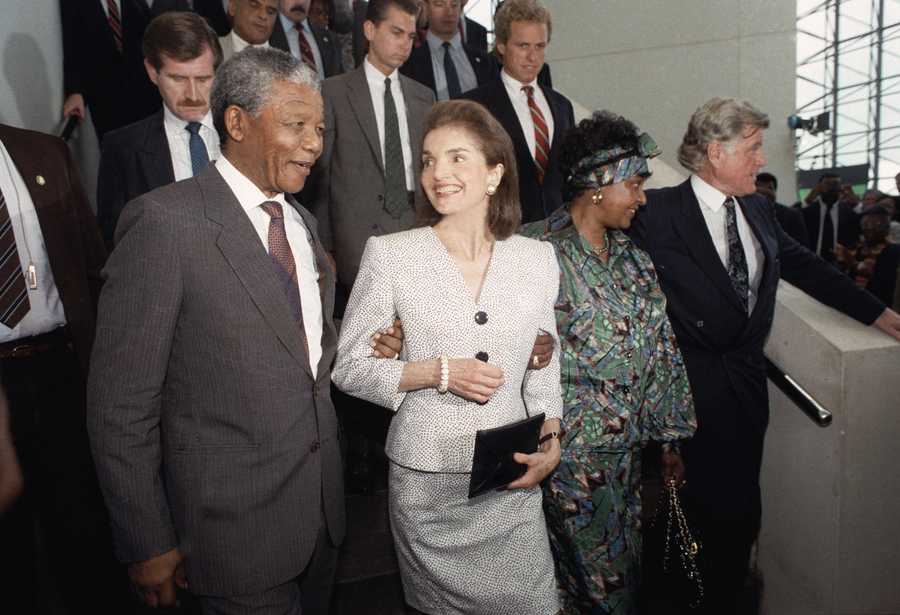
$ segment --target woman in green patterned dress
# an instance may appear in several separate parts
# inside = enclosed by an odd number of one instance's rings
[[[628,121],[607,112],[598,112],[565,135],[560,160],[566,170],[565,204],[546,219],[526,226],[522,233],[554,244],[562,277],[556,308],[564,400],[562,456],[558,469],[545,484],[544,503],[564,614],[634,614],[640,574],[641,534],[641,450],[650,439],[662,442],[663,478],[681,483],[683,470],[677,442],[691,436],[697,425],[685,368],[666,314],[666,303],[649,256],[635,246],[624,232],[645,200],[643,185],[650,173],[647,160],[659,153],[655,143]]]

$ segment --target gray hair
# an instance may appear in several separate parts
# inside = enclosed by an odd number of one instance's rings
[[[688,127],[678,151],[678,159],[682,166],[695,173],[700,172],[707,162],[707,148],[714,141],[729,145],[749,127],[764,129],[769,128],[769,117],[747,101],[731,98],[716,98],[711,99],[695,111],[690,120]]]
[[[320,91],[320,83],[317,75],[311,68],[288,53],[277,49],[257,47],[249,47],[230,58],[218,68],[210,96],[210,107],[215,128],[224,147],[229,137],[225,124],[225,112],[231,106],[237,106],[256,118],[261,109],[269,100],[274,82],[283,81],[309,86],[316,91]]]

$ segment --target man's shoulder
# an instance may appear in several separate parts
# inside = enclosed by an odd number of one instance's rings
[[[0,124],[0,138],[9,148],[9,144],[15,145],[24,143],[30,147],[39,148],[49,148],[58,149],[65,147],[65,143],[58,137],[29,129],[19,128],[4,124]]]
[[[403,87],[404,91],[411,95],[433,103],[435,100],[434,91],[421,83],[403,74],[399,74],[400,81]]]
[[[135,143],[142,142],[148,133],[156,127],[164,131],[162,120],[159,112],[137,121],[131,124],[126,125],[106,133],[103,140],[103,150],[131,148]]]
[[[500,96],[505,96],[505,90],[501,78],[499,77],[490,80],[481,85],[462,94],[461,98],[475,101],[480,103],[489,108],[494,104],[501,100]]]

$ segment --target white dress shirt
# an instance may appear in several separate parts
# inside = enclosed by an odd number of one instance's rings
[[[728,247],[726,227],[726,215],[724,203],[728,196],[695,175],[691,175],[691,186],[699,202],[701,212],[714,245],[724,267],[728,269]],[[751,229],[743,213],[742,208],[737,204],[738,199],[734,197],[736,202],[735,211],[738,231],[743,247],[748,269],[749,288],[748,309],[751,314],[758,299],[758,292],[765,259],[761,246]]]
[[[20,263],[23,271],[31,264],[35,266],[37,281],[37,289],[28,288],[30,310],[16,326],[11,329],[0,323],[0,344],[48,332],[66,324],[66,318],[52,272],[42,232],[35,208],[25,182],[4,145],[0,141],[0,190],[3,194],[11,221]],[[53,181],[53,177],[47,176],[46,181]],[[35,182],[36,178],[29,178],[29,182]]]
[[[304,329],[306,333],[309,352],[310,368],[315,379],[318,363],[322,355],[323,316],[318,281],[319,275],[316,265],[312,242],[309,232],[299,213],[287,203],[283,193],[271,198],[267,197],[258,187],[231,164],[226,157],[221,156],[215,166],[238,200],[251,222],[267,252],[268,252],[268,231],[271,218],[260,206],[265,202],[271,201],[280,203],[284,213],[285,231],[296,264]]]
[[[391,91],[397,112],[405,173],[407,190],[411,191],[415,190],[413,164],[405,102],[399,79],[399,72],[395,70],[388,76],[391,80]],[[386,76],[369,62],[367,56],[363,63],[365,72],[374,109],[383,162],[385,159],[385,108],[384,101]]]
[[[815,249],[815,253],[821,256],[821,252],[823,236],[825,217],[828,213],[828,207],[820,196],[817,200],[819,204],[819,216],[817,236],[817,241]],[[838,242],[839,212],[840,201],[836,201],[833,205],[830,212],[834,236],[832,245],[837,246]]]
[[[227,36],[231,39],[233,52],[235,54],[250,46],[255,47],[265,48],[269,47],[268,40],[258,45],[252,45],[239,36],[233,28],[232,30]]]
[[[302,28],[303,33],[311,49],[316,65],[316,70],[320,80],[324,80],[325,78],[323,61],[315,38],[309,24],[308,19],[304,18],[299,24],[296,24],[282,13],[278,14],[287,39],[291,54],[302,61],[302,56],[300,50],[299,33],[295,26],[298,25]]]
[[[450,56],[455,66],[459,80],[461,94],[478,87],[477,78],[473,68],[463,48],[459,32],[458,31],[450,41]],[[449,95],[446,76],[444,70],[444,50],[443,45],[444,41],[436,36],[429,30],[426,36],[426,40],[430,50],[433,70],[435,79],[436,100],[449,100]]]
[[[193,173],[189,144],[191,135],[186,128],[188,122],[179,118],[164,104],[164,127],[173,166],[175,181],[179,181],[192,177]],[[201,121],[201,127],[199,133],[205,144],[209,160],[215,162],[220,156],[219,138],[213,124],[211,113],[207,113]]]
[[[534,157],[536,146],[534,123],[528,101],[528,95],[521,89],[526,86],[531,86],[536,104],[544,116],[548,131],[548,140],[552,145],[554,132],[554,120],[551,110],[542,90],[537,83],[536,79],[529,83],[521,83],[510,75],[504,69],[501,73],[501,78],[520,123],[530,152]]]

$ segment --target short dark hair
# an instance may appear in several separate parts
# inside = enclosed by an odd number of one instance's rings
[[[776,191],[778,187],[778,181],[776,176],[771,173],[767,172],[762,172],[756,175],[756,182],[764,182],[771,183]]]
[[[560,148],[559,166],[567,180],[563,187],[563,200],[572,200],[585,189],[576,189],[568,185],[572,169],[585,158],[594,155],[599,151],[618,147],[637,151],[639,144],[639,133],[637,128],[632,122],[607,110],[594,111],[590,118],[583,119],[575,126],[565,133]]]
[[[837,178],[839,181],[841,178],[840,174],[835,172],[826,172],[822,174],[819,177],[818,181],[821,182],[826,179],[833,178]]]
[[[366,12],[366,20],[370,21],[377,25],[383,21],[386,17],[387,11],[390,6],[394,6],[400,10],[415,17],[418,17],[419,7],[415,0],[369,0]]]
[[[488,228],[497,240],[507,239],[518,230],[521,222],[521,210],[516,160],[512,142],[507,132],[486,108],[476,102],[465,100],[451,100],[435,103],[425,119],[423,134],[427,136],[433,130],[450,126],[463,129],[477,143],[489,166],[503,165],[504,173],[495,193],[489,197]],[[419,222],[425,225],[436,224],[442,216],[426,198],[425,204],[418,212]]]
[[[178,62],[183,62],[199,58],[208,47],[214,55],[214,69],[222,62],[222,52],[217,35],[204,18],[192,12],[168,11],[154,18],[147,27],[143,36],[142,49],[145,59],[157,70],[161,69],[164,55]]]

